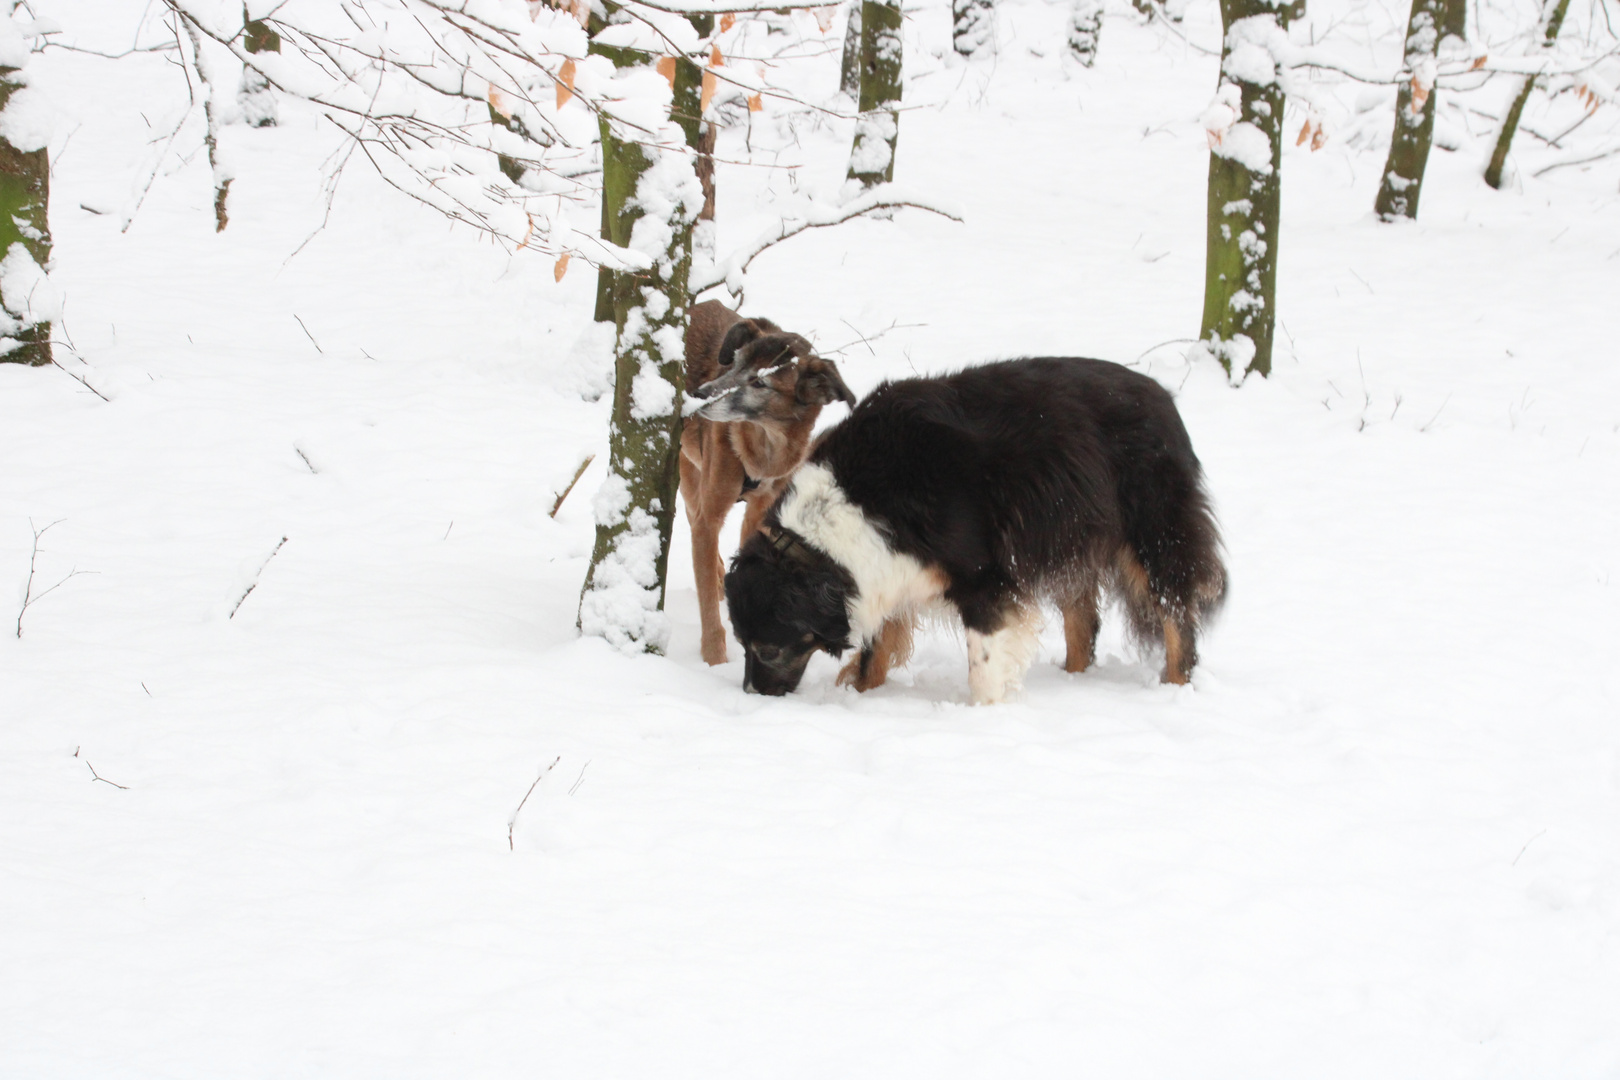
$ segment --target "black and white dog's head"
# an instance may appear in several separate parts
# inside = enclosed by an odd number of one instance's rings
[[[787,424],[802,419],[808,410],[838,401],[853,405],[856,400],[833,363],[818,356],[808,341],[799,335],[775,330],[763,330],[752,319],[735,323],[724,338],[719,351],[720,374],[692,391],[692,396],[709,401],[697,413],[706,419],[719,422],[746,421]]]
[[[830,557],[807,545],[789,531],[767,525],[767,530],[750,537],[738,552],[724,583],[733,632],[746,651],[744,689],[776,697],[797,688],[811,655],[819,648],[841,656],[851,635],[847,604],[856,584],[850,574]]]

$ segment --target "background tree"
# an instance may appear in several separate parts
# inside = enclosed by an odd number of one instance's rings
[[[1103,8],[1099,0],[1075,0],[1070,15],[1066,44],[1070,56],[1086,68],[1094,65],[1099,45],[1102,22]]]
[[[901,10],[898,0],[863,0],[861,19],[861,54],[859,111],[847,176],[865,189],[893,180],[895,151],[897,146],[902,61]]]
[[[48,217],[50,167],[44,139],[9,128],[0,139],[0,309],[0,361],[37,365],[51,363],[52,321],[58,317],[56,295],[45,275],[52,251]],[[8,3],[0,20],[0,114],[7,109],[26,86],[25,68],[32,51],[29,41],[12,17],[17,4]]]
[[[1514,76],[1517,81],[1484,174],[1486,184],[1498,190],[1502,185],[1507,158],[1523,112],[1538,78],[1533,73]],[[1538,27],[1537,37],[1543,51],[1549,51],[1557,39],[1569,7],[1569,0],[1546,0]]]
[[[1232,376],[1252,371],[1269,375],[1275,322],[1275,289],[1280,208],[1281,124],[1285,101],[1278,58],[1289,52],[1285,26],[1292,17],[1303,14],[1303,4],[1275,7],[1266,0],[1221,0],[1223,39],[1221,72],[1216,99],[1203,118],[1211,147],[1208,175],[1205,294],[1200,339]]]
[[[862,43],[862,18],[863,0],[854,0],[849,4],[845,36],[842,48],[840,76],[840,91],[858,104],[860,92]]]
[[[1422,183],[1431,147],[1437,105],[1438,45],[1452,7],[1461,7],[1464,0],[1413,0],[1406,36],[1390,149],[1374,209],[1380,219],[1416,218]]]
[[[994,27],[994,0],[953,0],[953,46],[956,52],[965,57],[971,57],[991,43]]]
[[[278,120],[274,95],[264,77],[253,68],[244,66],[238,97],[238,107],[245,122],[254,127],[274,126]],[[271,27],[261,21],[251,19],[244,8],[244,47],[249,54],[280,53],[280,37]]]

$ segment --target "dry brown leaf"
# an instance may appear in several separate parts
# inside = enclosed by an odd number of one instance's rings
[[[1488,55],[1480,55],[1473,63],[1470,70],[1478,70],[1485,66],[1488,59]]]
[[[700,97],[700,113],[707,112],[717,88],[718,79],[712,72],[706,71],[703,75],[702,79]]]
[[[559,283],[564,277],[567,271],[571,256],[570,253],[564,252],[557,260],[554,266],[554,281]]]
[[[838,6],[835,5],[813,9],[813,13],[821,33],[826,34],[831,27]]]
[[[1326,138],[1325,133],[1320,124],[1318,124],[1312,137],[1310,147],[1313,152],[1319,150],[1326,142]]]
[[[711,51],[709,63],[711,67],[717,67],[724,66],[723,56],[717,44],[713,45]]]
[[[758,112],[763,110],[762,96],[758,92],[748,97],[748,107],[750,112]]]
[[[671,56],[660,57],[655,66],[657,72],[668,80],[672,90],[674,89],[676,78],[677,62],[675,57]]]
[[[722,15],[720,23],[720,30],[722,33],[730,30],[736,24],[736,14],[729,12]]]
[[[1307,119],[1300,130],[1298,137],[1296,141],[1296,146],[1304,144],[1310,137],[1312,132],[1313,124],[1312,120]]]
[[[561,66],[558,72],[556,90],[556,104],[559,109],[563,107],[573,95],[573,91],[576,68],[576,62],[570,57]]]

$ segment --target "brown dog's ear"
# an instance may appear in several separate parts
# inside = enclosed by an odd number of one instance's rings
[[[826,405],[838,400],[853,406],[856,402],[856,398],[843,381],[835,364],[830,361],[818,360],[814,369],[806,372],[797,382],[795,398],[802,405]]]
[[[751,320],[743,320],[734,324],[727,332],[722,341],[718,354],[718,363],[721,368],[729,368],[733,363],[736,351],[761,336],[761,330]]]

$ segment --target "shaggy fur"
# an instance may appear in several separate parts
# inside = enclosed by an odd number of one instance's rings
[[[945,377],[885,383],[824,436],[763,522],[763,532],[746,540],[724,582],[734,631],[749,653],[745,686],[763,693],[784,693],[796,687],[812,650],[860,649],[839,678],[863,690],[881,683],[889,667],[903,661],[917,613],[943,602],[960,617],[968,635],[970,688],[974,702],[997,702],[1016,689],[1035,652],[1041,601],[1053,603],[1064,613],[1068,671],[1083,671],[1092,661],[1103,591],[1120,595],[1136,638],[1165,648],[1164,681],[1185,684],[1196,661],[1196,634],[1219,607],[1227,588],[1216,525],[1203,486],[1201,468],[1169,394],[1153,380],[1115,364],[1091,359],[1035,358],[988,364]]]
[[[725,567],[719,553],[719,533],[734,504],[746,502],[743,536],[751,535],[778,494],[785,477],[804,460],[811,432],[824,405],[836,400],[855,403],[833,363],[819,358],[805,338],[785,332],[767,318],[743,319],[715,300],[693,306],[685,339],[687,394],[712,401],[683,424],[679,483],[692,533],[694,569],[702,630],[701,653],[707,664],[726,662],[726,635],[718,613]]]

